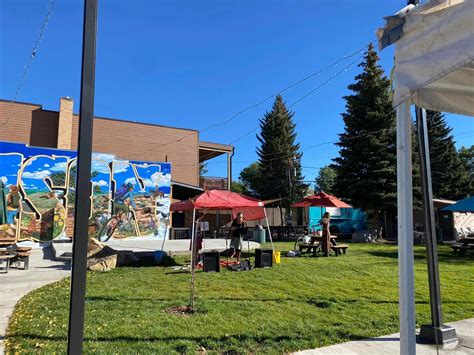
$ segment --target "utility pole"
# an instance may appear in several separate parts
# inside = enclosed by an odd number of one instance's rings
[[[431,344],[443,344],[457,340],[456,332],[454,328],[443,324],[442,309],[438,263],[438,254],[436,233],[433,200],[429,143],[426,110],[423,108],[415,106],[417,128],[420,160],[423,209],[424,213],[424,231],[427,244],[426,248],[428,268],[428,273],[430,296],[431,324],[427,325],[422,325],[420,331],[420,339]],[[407,4],[419,5],[419,0],[409,0]]]
[[[75,217],[70,298],[68,337],[68,354],[82,354],[83,350],[84,322],[85,305],[88,229],[90,202],[90,185],[92,150],[94,94],[95,80],[95,63],[97,22],[98,0],[85,0],[84,11],[83,34],[82,67],[80,110],[77,162]]]

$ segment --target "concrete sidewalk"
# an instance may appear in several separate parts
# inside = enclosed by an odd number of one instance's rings
[[[367,355],[396,355],[400,354],[400,344],[399,333],[381,337],[358,341],[354,341],[326,347],[310,350],[299,351],[293,354],[304,355],[327,355],[331,354],[346,355],[356,355],[360,354]],[[453,326],[456,330],[459,341],[455,342],[439,347],[439,354],[459,355],[474,354],[474,318],[473,318],[450,323],[448,324]],[[437,354],[437,347],[432,345],[417,344],[416,350],[417,355],[432,355]]]
[[[176,240],[166,240],[164,244],[162,240],[131,238],[121,240],[113,239],[104,243],[114,249],[120,251],[132,251],[138,253],[153,253],[154,251],[163,249],[168,255],[183,255],[190,254],[190,239]],[[72,255],[72,243],[59,243],[53,243],[53,250],[56,260],[70,260]],[[203,251],[213,250],[224,251],[230,246],[230,240],[222,239],[205,239],[203,242]],[[248,244],[245,240],[243,243],[243,252],[245,253],[248,249],[253,250],[260,247],[259,243],[251,241]]]
[[[0,355],[3,354],[3,341],[10,316],[13,311],[15,304],[25,295],[31,291],[42,286],[61,279],[70,275],[70,263],[54,261],[52,252],[50,247],[42,248],[37,248],[32,250],[30,255],[29,270],[23,270],[14,268],[10,268],[7,274],[0,274]]]

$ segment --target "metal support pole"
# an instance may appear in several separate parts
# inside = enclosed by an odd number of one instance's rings
[[[426,250],[427,254],[429,286],[430,292],[431,325],[422,325],[420,332],[420,338],[432,344],[443,344],[448,342],[457,340],[455,328],[443,325],[442,308],[438,263],[438,255],[434,213],[431,174],[428,131],[426,114],[426,110],[422,108],[416,107],[416,119],[418,135],[420,160],[422,193],[423,198],[424,226],[425,238],[427,242]]]
[[[275,251],[272,236],[271,231],[269,225],[268,219],[265,206],[264,208],[263,206],[264,211],[265,221],[266,221],[267,231],[268,231],[273,253],[274,255]]]
[[[398,220],[398,256],[399,278],[399,300],[400,344],[400,354],[405,355],[412,355],[416,354],[415,300],[414,291],[414,262],[413,239],[413,211],[412,188],[412,145],[411,141],[412,129],[412,125],[409,102],[404,102],[397,107],[397,198]]]
[[[90,186],[92,151],[95,72],[96,40],[98,0],[85,0],[84,12],[83,35],[82,68],[79,130],[78,141],[77,168],[74,235],[73,240],[73,250],[69,317],[68,340],[68,354],[82,354],[83,348],[84,320],[85,304],[88,231],[88,226],[90,207]]]

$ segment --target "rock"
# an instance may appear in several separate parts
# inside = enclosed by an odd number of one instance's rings
[[[87,266],[89,270],[96,271],[107,271],[111,270],[116,267],[117,263],[117,251],[105,245],[104,247],[87,259]]]
[[[378,235],[378,234],[377,230],[366,230],[362,231],[353,233],[352,238],[352,242],[359,243],[375,243],[377,239]]]
[[[94,238],[90,238],[88,243],[87,260],[87,266],[89,270],[96,271],[107,271],[112,269],[116,267],[136,262],[139,260],[132,251],[124,251],[120,252],[115,250]]]
[[[87,258],[89,258],[101,251],[105,246],[106,245],[100,242],[96,239],[94,238],[90,238],[88,242]]]
[[[92,258],[87,260],[88,268],[89,270],[94,271],[109,271],[115,268],[117,264],[117,256],[115,253],[114,255],[110,255],[106,257],[100,258]]]

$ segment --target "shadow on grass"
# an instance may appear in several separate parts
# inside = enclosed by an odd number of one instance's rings
[[[439,262],[444,262],[448,261],[451,263],[460,263],[460,264],[473,262],[474,256],[466,255],[460,256],[443,252],[438,254],[438,258]],[[379,257],[398,259],[398,251],[368,251],[367,253],[374,256]],[[423,253],[417,252],[419,253],[415,253],[414,258],[416,260],[421,260],[426,259],[426,255]]]
[[[307,299],[297,298],[245,298],[218,297],[218,298],[205,297],[205,300],[210,301],[219,301],[242,302],[278,302],[276,303],[291,302],[301,303],[305,302],[316,306],[319,308],[327,308],[334,304],[352,304],[356,303],[379,304],[399,304],[398,300],[378,300],[356,299],[347,299],[325,298],[311,298]],[[473,304],[473,302],[461,300],[459,301],[443,301],[443,304]],[[430,304],[430,301],[416,301],[416,304],[420,305],[423,304]]]
[[[136,343],[145,342],[159,342],[166,343],[178,341],[192,341],[201,346],[206,346],[209,342],[232,343],[236,341],[243,342],[253,342],[257,344],[262,344],[268,342],[279,342],[295,340],[311,340],[315,337],[301,335],[295,336],[285,335],[265,336],[239,334],[218,336],[151,336],[153,337],[123,336],[97,337],[95,338],[85,337],[84,342],[103,342],[107,343],[122,342]],[[369,339],[368,337],[355,334],[352,334],[339,330],[330,329],[332,330],[321,329],[318,333],[321,337],[336,337],[351,340],[360,340]],[[21,338],[33,340],[62,341],[67,341],[67,336],[46,336],[38,334],[26,333],[11,334],[11,337]]]
[[[177,262],[173,257],[167,255],[158,263],[156,262],[153,256],[141,256],[139,260],[136,262],[125,265],[123,266],[126,267],[132,268],[151,267],[155,267],[159,266],[163,267],[182,266],[182,264]]]
[[[106,301],[107,302],[122,302],[120,301],[127,302],[144,302],[165,301],[169,301],[173,300],[174,301],[178,299],[174,298],[165,298],[161,297],[145,298],[124,298],[126,297],[118,298],[114,297],[98,296],[93,296],[89,297],[86,297],[85,301],[88,302]]]

